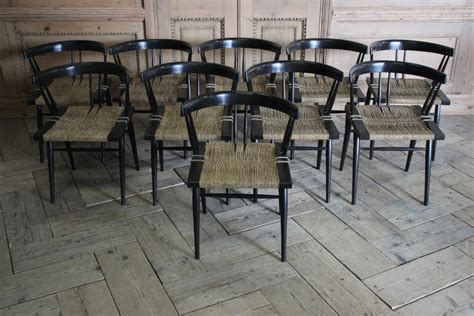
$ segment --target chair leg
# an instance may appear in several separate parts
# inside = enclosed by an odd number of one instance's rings
[[[199,197],[199,188],[193,188],[192,191],[192,195],[193,195],[192,199],[193,215],[194,237],[195,253],[195,259],[199,259],[200,255],[200,213],[199,208],[200,204]]]
[[[425,177],[424,200],[424,204],[426,207],[429,203],[430,184],[431,170],[432,159],[433,147],[433,141],[429,140],[426,142],[425,173]]]
[[[140,170],[139,164],[139,160],[136,142],[136,138],[134,128],[133,121],[131,118],[129,121],[128,127],[128,131],[132,149],[135,165],[135,167],[137,171]]]
[[[71,148],[71,146],[70,142],[65,142],[65,144],[67,151],[71,167],[72,170],[74,170],[76,169],[75,166],[73,155]]]
[[[37,129],[39,130],[43,125],[43,118],[42,107],[43,106],[39,105],[37,107]],[[39,159],[42,164],[44,161],[44,145],[43,147],[44,142],[41,140],[38,141],[39,151]]]
[[[369,158],[369,160],[372,160],[374,156],[374,152],[375,142],[376,141],[372,140],[370,142]]]
[[[155,140],[151,140],[151,158],[152,178],[152,201],[154,206],[158,205],[157,204],[157,149],[156,142]]]
[[[105,163],[105,143],[103,142],[101,142],[100,149],[101,147],[100,154],[100,159],[102,163]]]
[[[207,213],[206,198],[205,193],[206,193],[205,189],[202,189],[201,187],[200,191],[200,195],[202,206],[202,213],[205,214]]]
[[[288,210],[288,190],[286,189],[279,189],[279,208],[280,212],[281,232],[281,261],[284,262],[287,260],[286,248],[287,242],[287,232]]]
[[[295,140],[291,140],[290,143],[290,159],[293,160],[294,158],[294,152],[295,152],[294,148],[295,144]]]
[[[124,205],[126,201],[125,194],[125,152],[124,137],[122,136],[118,142],[119,152],[119,163],[120,183],[121,204]]]
[[[340,171],[344,170],[343,169],[344,164],[345,160],[347,154],[348,146],[350,139],[351,128],[350,119],[346,117],[345,125],[345,129],[344,136],[342,152],[340,166]]]
[[[163,150],[163,141],[159,141],[161,140],[157,141],[158,147],[159,162],[160,166],[160,171],[164,171]]]
[[[53,205],[55,202],[55,193],[54,172],[54,147],[53,142],[48,142],[46,143],[47,147],[47,151],[48,169],[49,180],[50,188],[50,201]]]
[[[436,104],[435,108],[434,119],[435,124],[439,127],[440,126],[441,110],[441,105],[437,104]],[[434,140],[433,142],[433,146],[432,161],[436,160],[435,159],[437,144],[437,140]]]
[[[408,172],[411,164],[412,159],[414,152],[415,151],[410,151],[409,150],[408,155],[405,168],[405,172]],[[412,148],[414,148],[416,145],[416,140],[411,140],[410,143],[409,147]]]
[[[186,159],[188,158],[188,154],[186,149],[184,149],[183,152],[183,158]],[[183,147],[187,147],[188,145],[188,144],[187,140],[184,140],[183,143]]]
[[[353,138],[354,137],[353,159],[353,167],[352,188],[352,205],[356,205],[357,196],[358,182],[359,161],[360,159],[360,141],[357,135],[354,132]]]
[[[322,157],[322,148],[324,144],[324,141],[320,140],[318,140],[318,147],[321,148],[317,150],[317,160],[316,169],[320,169]]]
[[[229,194],[229,189],[227,189],[225,190],[226,194],[226,203],[225,201],[226,205],[229,205],[230,201]]]
[[[332,187],[332,140],[330,139],[326,141],[326,203],[330,202],[331,191]]]
[[[253,196],[254,194],[253,201],[255,203],[257,203],[258,199],[257,197],[258,191],[258,189],[254,188],[253,191]]]

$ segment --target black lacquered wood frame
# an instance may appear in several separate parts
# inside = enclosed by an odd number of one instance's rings
[[[414,151],[425,151],[425,168],[424,205],[428,205],[429,199],[431,168],[431,164],[433,149],[433,142],[436,140],[443,140],[445,136],[435,123],[427,115],[432,107],[441,85],[446,82],[446,75],[440,71],[426,66],[411,63],[395,61],[373,61],[369,62],[364,62],[353,66],[349,74],[351,85],[356,82],[358,77],[365,74],[378,74],[378,94],[375,98],[376,102],[375,105],[379,107],[385,106],[390,108],[390,81],[388,81],[387,88],[387,95],[384,104],[382,103],[381,92],[381,77],[382,73],[388,74],[392,73],[396,73],[415,76],[427,79],[432,81],[431,88],[422,107],[414,106],[426,125],[432,132],[434,136],[434,140],[426,140],[426,148],[416,147],[416,140],[410,140],[409,147],[376,147],[374,146],[369,132],[364,125],[353,99],[347,107],[346,122],[346,129],[344,139],[340,169],[342,171],[349,141],[351,128],[352,126],[354,139],[353,154],[352,204],[356,204],[358,184],[358,174],[360,154],[360,140],[370,140],[371,144],[369,148],[364,148],[372,152],[377,150],[386,151],[408,151],[408,156],[405,171],[408,171]]]
[[[253,90],[252,85],[252,81],[255,77],[282,74],[282,80],[281,95],[284,99],[288,99],[295,103],[295,81],[296,74],[308,74],[322,76],[333,80],[331,88],[328,94],[326,104],[319,106],[320,116],[329,116],[335,101],[339,85],[343,77],[343,72],[331,66],[325,64],[301,60],[296,61],[288,61],[268,62],[253,66],[246,71],[244,76],[248,86],[249,91]],[[323,121],[329,134],[329,138],[324,147],[324,140],[314,139],[318,141],[318,146],[297,146],[295,140],[291,140],[290,149],[290,158],[293,159],[295,150],[317,150],[317,159],[316,168],[319,169],[321,164],[322,150],[326,150],[326,202],[330,202],[330,196],[332,179],[332,141],[339,138],[339,133],[333,121],[328,119]],[[251,141],[258,141],[263,139],[263,126],[261,120],[251,120]],[[251,109],[252,115],[260,115],[260,109],[254,105]],[[286,82],[287,77],[289,82],[288,89]]]
[[[156,132],[161,122],[152,118],[162,116],[166,108],[159,105],[155,97],[152,83],[155,78],[181,74],[186,76],[187,85],[185,99],[190,99],[193,94],[193,86],[195,86],[197,96],[201,95],[201,80],[205,80],[210,76],[214,76],[226,78],[232,80],[232,90],[236,89],[239,78],[239,74],[235,69],[221,64],[198,62],[176,62],[150,68],[141,73],[141,79],[144,83],[152,112],[152,116],[145,134],[145,139],[150,141],[151,147],[152,181],[152,186],[153,204],[156,205],[157,201],[156,191],[157,175],[157,151],[159,155],[160,171],[164,170],[163,150],[184,150],[184,158],[187,158],[187,151],[194,149],[188,145],[186,140],[182,146],[164,146],[163,140],[157,140],[155,137]],[[227,120],[223,120],[221,139],[226,141],[235,140],[237,136],[236,126]],[[231,107],[227,107],[224,115],[231,115],[236,121],[236,108]],[[195,75],[195,79],[191,80],[193,75]]]
[[[215,106],[228,106],[235,107],[236,105],[261,106],[282,112],[290,116],[282,143],[275,146],[275,157],[282,157],[286,156],[291,137],[292,130],[296,119],[298,118],[298,110],[297,106],[287,100],[274,96],[251,92],[215,92],[191,99],[185,102],[182,107],[182,114],[185,118],[194,155],[203,156],[205,153],[205,148],[206,144],[198,140],[197,133],[193,122],[192,113],[199,110]],[[204,162],[202,159],[193,159],[191,163],[187,184],[192,189],[193,195],[193,218],[195,250],[195,258],[199,260],[200,252],[200,208],[202,203],[202,212],[206,214],[206,197],[245,198],[250,198],[254,199],[263,198],[279,198],[279,203],[281,230],[281,260],[286,261],[287,224],[288,212],[288,190],[292,185],[289,167],[289,163],[276,163],[278,171],[279,181],[278,195],[260,194],[232,194],[228,192],[224,194],[206,192],[206,188],[200,187],[200,178]],[[232,124],[238,124],[235,119]]]
[[[130,138],[137,171],[139,170],[138,157],[135,135],[132,118],[134,109],[129,103],[129,77],[127,69],[123,66],[111,63],[99,62],[83,62],[55,67],[35,74],[32,79],[34,84],[36,84],[45,98],[48,107],[53,115],[60,117],[65,113],[67,108],[64,107],[58,108],[53,97],[47,88],[54,80],[66,77],[81,76],[89,80],[89,90],[90,98],[92,98],[92,76],[98,76],[98,90],[100,94],[110,92],[107,90],[103,91],[101,87],[104,78],[115,76],[121,82],[121,87],[124,91],[125,101],[118,105],[124,108],[122,119],[118,120],[107,137],[107,142],[117,142],[117,148],[105,148],[103,142],[99,148],[81,147],[72,148],[71,144],[68,141],[65,148],[56,148],[54,141],[47,141],[48,170],[50,187],[50,202],[55,204],[54,164],[54,151],[67,151],[71,162],[71,169],[75,169],[72,153],[80,151],[87,152],[103,152],[115,151],[119,153],[120,184],[121,192],[121,204],[125,204],[125,139],[124,134],[128,131]],[[45,123],[34,136],[34,140],[43,141],[43,135],[54,126],[56,121],[52,120]],[[110,95],[103,98],[101,94],[98,100],[99,104],[93,104],[92,99],[90,102],[91,109],[93,107],[112,106]]]

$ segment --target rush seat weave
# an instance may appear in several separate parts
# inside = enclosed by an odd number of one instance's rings
[[[329,133],[326,128],[324,122],[325,119],[331,119],[331,116],[322,117],[320,113],[319,106],[315,105],[298,105],[300,115],[299,119],[295,122],[292,135],[292,139],[297,140],[325,140],[329,139]],[[260,110],[260,115],[252,115],[251,120],[262,120],[263,130],[263,138],[265,139],[282,140],[287,124],[287,115],[280,112],[261,107]]]
[[[353,120],[361,119],[370,136],[370,140],[435,140],[435,135],[426,125],[425,120],[431,120],[430,117],[421,116],[415,107],[411,106],[392,106],[388,107],[384,106],[361,106],[356,108],[356,112],[361,116],[353,115]]]
[[[205,149],[204,156],[193,156],[193,160],[203,160],[203,167],[199,183],[200,187],[208,189],[241,188],[279,188],[279,179],[277,167],[277,163],[288,163],[287,157],[277,158],[275,155],[275,145],[266,143],[250,143],[245,146],[241,143],[236,146],[231,142],[216,141],[206,145]]]
[[[120,119],[124,111],[123,107],[101,106],[103,107],[96,106],[92,107],[88,106],[72,106],[67,108],[66,112],[62,116],[58,118],[56,122],[43,136],[44,141],[86,142],[106,142],[109,135],[116,122]]]
[[[151,120],[157,120],[161,122],[155,133],[155,140],[168,140],[172,141],[185,140],[189,138],[185,120],[181,115],[181,105],[177,104],[172,106],[171,105],[164,108],[164,112],[162,116],[156,115],[152,116]],[[197,130],[198,136],[199,139],[210,140],[216,140],[221,139],[222,121],[223,119],[232,120],[232,116],[226,117],[223,116],[223,108],[210,108],[208,109],[203,109],[193,114],[193,121]]]
[[[318,77],[320,78],[306,76],[304,77],[299,77],[296,79],[297,85],[296,83],[295,88],[299,88],[302,103],[315,103],[324,104],[327,102],[327,98],[330,93],[333,81],[325,77]],[[339,85],[338,90],[335,101],[336,104],[345,104],[350,102],[350,85],[348,79],[344,78]]]

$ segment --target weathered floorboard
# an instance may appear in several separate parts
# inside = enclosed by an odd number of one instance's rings
[[[106,279],[119,310],[122,315],[177,315],[176,311],[161,284],[147,260],[140,247],[137,243],[133,243],[97,252],[97,257]]]
[[[470,277],[474,274],[474,260],[463,253],[453,246],[400,266],[365,279],[364,283],[382,299],[394,309],[396,309],[434,293]]]
[[[315,241],[309,241],[288,248],[288,259],[290,263],[296,270],[339,315],[362,315],[369,314],[378,315],[389,311],[388,307],[358,279],[323,247]]]
[[[81,285],[104,279],[99,267],[93,255],[86,255],[86,256],[61,262],[5,277],[0,279],[0,307],[4,307],[20,303]]]
[[[267,287],[294,277],[297,275],[293,268],[287,263],[282,263],[275,254],[265,255],[224,267],[165,284],[165,288],[180,313],[185,313],[218,303]]]
[[[119,315],[116,307],[109,290],[105,281],[100,281],[83,285],[57,293],[57,295],[62,311],[64,315],[102,315],[106,316],[115,315]]]
[[[374,247],[358,235],[340,220],[325,209],[321,209],[314,212],[294,217],[295,221],[307,231],[320,243],[342,262],[355,274],[360,278],[364,278],[389,269],[396,265],[392,262]]]
[[[44,297],[33,300],[19,304],[4,308],[0,309],[0,315],[5,316],[31,315],[44,316],[54,316],[52,315],[62,316],[61,308],[58,302],[56,295],[49,295]]]
[[[0,278],[12,274],[12,270],[9,251],[9,247],[6,234],[5,229],[2,213],[0,211]]]

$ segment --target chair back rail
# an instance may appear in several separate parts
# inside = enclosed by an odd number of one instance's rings
[[[93,76],[97,76],[97,90],[99,94],[99,106],[103,106],[104,92],[108,104],[111,104],[111,100],[108,89],[102,84],[106,81],[108,76],[115,76],[119,78],[121,85],[121,89],[125,90],[125,107],[129,107],[129,82],[130,80],[128,71],[125,67],[113,63],[101,62],[83,62],[72,64],[59,66],[46,70],[40,72],[32,76],[32,80],[40,89],[49,110],[52,115],[58,115],[58,109],[54,97],[49,91],[48,86],[55,80],[60,78],[80,76],[82,78],[86,75],[88,79],[89,89],[89,95],[90,105],[93,106],[93,94],[95,90],[93,86]]]
[[[325,64],[301,60],[293,61],[289,60],[287,61],[283,61],[267,62],[253,66],[245,72],[244,77],[247,83],[249,91],[253,91],[252,82],[253,79],[259,76],[281,74],[282,76],[282,97],[287,100],[286,86],[285,82],[287,73],[290,81],[290,93],[289,98],[294,104],[295,100],[295,73],[305,74],[307,73],[334,79],[325,105],[324,114],[328,116],[331,112],[337,93],[338,87],[343,78],[343,72],[331,66]]]

